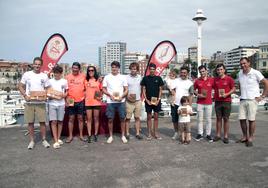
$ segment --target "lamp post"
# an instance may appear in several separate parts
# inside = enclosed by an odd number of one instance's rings
[[[198,68],[201,64],[201,56],[202,58],[201,54],[202,50],[200,49],[202,49],[201,45],[202,31],[202,22],[207,19],[203,14],[203,13],[202,9],[198,9],[196,13],[196,14],[192,20],[196,21],[198,26],[198,30],[197,45],[197,58]],[[198,69],[197,71],[198,73],[198,77],[200,76],[199,73]]]

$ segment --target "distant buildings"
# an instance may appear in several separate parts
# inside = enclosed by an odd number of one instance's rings
[[[267,72],[268,68],[268,42],[264,43],[260,43],[259,47],[259,51],[257,56],[256,67],[258,70],[262,71],[266,70]]]
[[[123,42],[107,42],[106,46],[102,47],[99,47],[99,53],[98,51],[99,59],[99,65],[101,72],[101,74],[106,74],[110,72],[111,72],[111,64],[113,61],[117,61],[120,63],[121,67],[121,74],[123,71],[123,66],[124,68],[123,61],[123,56],[126,52],[126,46],[127,44]]]
[[[197,64],[197,46],[191,46],[193,47],[189,47],[188,50],[188,59],[192,61],[190,62],[196,62]]]
[[[239,69],[240,65],[240,58],[245,57],[249,57],[258,52],[259,51],[259,47],[249,46],[238,46],[240,47],[231,50],[225,53],[224,63],[226,67],[227,72],[230,73],[234,71],[235,70]]]
[[[123,72],[124,74],[128,74],[130,73],[129,66],[130,64],[134,62],[138,62],[143,60],[147,58],[145,57],[148,57],[148,55],[140,53],[125,53],[123,56]]]

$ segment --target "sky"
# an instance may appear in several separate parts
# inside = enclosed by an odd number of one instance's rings
[[[98,47],[103,46],[108,42],[113,41],[127,42],[127,52],[140,52],[150,54],[156,45],[163,40],[169,40],[174,43],[178,52],[187,52],[188,47],[196,45],[197,41],[197,24],[192,20],[198,8],[202,9],[207,19],[203,24],[202,35],[202,50],[203,56],[209,57],[216,51],[227,51],[242,45],[253,45],[258,46],[260,42],[268,42],[268,1],[262,0],[186,0],[91,0],[0,0],[0,59],[31,62],[34,57],[40,55],[44,45],[49,36],[55,33],[61,33],[65,38],[69,47],[69,51],[61,58],[60,63],[71,63],[75,61],[93,63],[98,64]]]

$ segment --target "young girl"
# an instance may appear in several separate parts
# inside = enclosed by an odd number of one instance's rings
[[[179,121],[179,125],[181,133],[181,143],[184,144],[189,144],[191,140],[191,131],[190,120],[190,116],[193,112],[192,113],[192,108],[189,104],[189,99],[187,96],[183,96],[181,99],[180,104],[181,102],[181,107],[180,105],[178,109]]]

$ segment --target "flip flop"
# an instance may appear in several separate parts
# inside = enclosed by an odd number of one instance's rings
[[[149,136],[145,139],[149,141],[152,140],[152,136]]]
[[[155,136],[155,139],[160,140],[162,140],[162,137],[158,136]]]
[[[73,139],[74,138],[70,139],[67,138],[65,142],[66,143],[71,143]]]
[[[87,142],[87,139],[85,138],[81,138],[80,136],[80,141],[85,142]]]
[[[246,143],[247,141],[247,139],[244,140],[242,139],[239,140],[235,142],[238,143]]]

